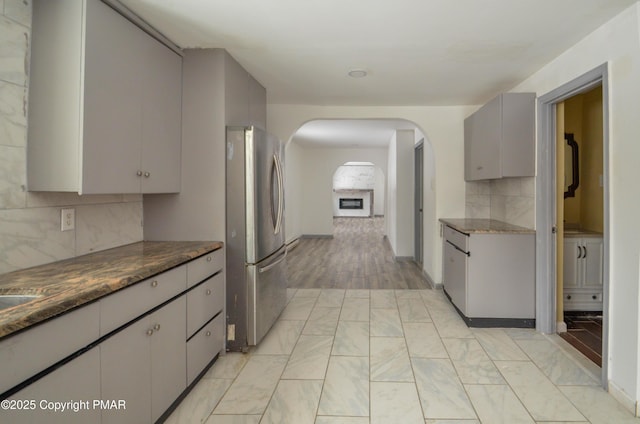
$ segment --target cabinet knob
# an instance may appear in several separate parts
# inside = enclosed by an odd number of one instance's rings
[[[150,176],[150,172],[144,172],[144,176],[145,178],[149,178]]]
[[[157,280],[153,280],[151,283],[151,287],[155,287],[154,288],[158,286],[158,282]]]
[[[211,290],[209,289],[206,290],[206,295],[211,295]]]
[[[207,262],[211,262],[212,259],[211,256],[208,256],[206,260]]]
[[[597,299],[597,295],[592,295],[592,299],[595,300]]]
[[[211,336],[211,332],[209,331],[207,331],[206,334],[207,337]]]
[[[483,169],[483,166],[479,166],[475,169],[477,170],[478,170],[478,171]]]
[[[571,295],[567,295],[567,299],[569,300],[573,297]]]
[[[152,329],[148,329],[146,333],[148,335],[146,336],[151,336],[153,334],[154,330]]]
[[[160,326],[159,324],[155,324],[153,328],[154,331],[158,331],[160,330]]]
[[[136,175],[140,177],[141,176],[143,175],[142,171],[140,170],[139,169],[136,173]]]

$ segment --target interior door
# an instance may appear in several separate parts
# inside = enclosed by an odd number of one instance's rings
[[[415,160],[415,182],[414,186],[415,190],[414,199],[414,229],[415,233],[414,242],[414,259],[422,268],[423,260],[423,225],[424,221],[423,216],[423,196],[424,168],[423,140],[418,143],[415,149],[414,162]]]

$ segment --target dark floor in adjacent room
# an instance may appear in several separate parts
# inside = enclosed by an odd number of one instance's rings
[[[565,333],[559,333],[560,336],[600,367],[602,366],[602,317],[601,313],[594,312],[588,313],[573,313],[565,312],[565,320],[568,331]]]

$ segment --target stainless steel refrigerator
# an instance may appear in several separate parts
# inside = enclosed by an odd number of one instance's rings
[[[226,206],[227,346],[228,350],[242,351],[253,345],[257,345],[271,327],[286,305],[286,249],[284,241],[284,191],[283,146],[277,138],[256,127],[227,127],[226,152]]]

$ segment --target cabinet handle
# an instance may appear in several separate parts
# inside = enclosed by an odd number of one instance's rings
[[[582,247],[580,246],[578,246],[578,254],[577,258],[580,259],[582,258]]]
[[[483,169],[483,166],[479,166],[475,169],[477,170],[478,170],[478,171]]]
[[[587,250],[586,246],[583,246],[583,250],[584,248],[583,253],[584,251],[583,255],[583,258],[586,258],[587,256]]]
[[[148,329],[146,333],[148,335],[146,336],[151,336],[153,334],[154,330],[152,329]]]
[[[144,176],[145,178],[149,178],[150,176],[150,172],[144,172]]]
[[[139,169],[136,173],[137,176],[139,177],[143,175],[142,171],[140,170]]]
[[[206,291],[206,295],[211,295],[211,293],[212,293],[210,289],[207,289]]]
[[[159,324],[155,324],[153,328],[154,331],[158,331],[160,330],[160,326]]]
[[[158,282],[157,280],[153,280],[151,283],[151,287],[155,287],[154,288],[158,286]]]
[[[207,262],[211,262],[212,259],[211,256],[208,256],[206,259]]]
[[[211,332],[209,331],[207,331],[206,334],[207,337],[211,336]]]

